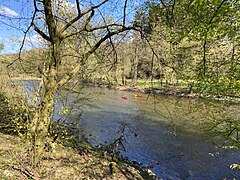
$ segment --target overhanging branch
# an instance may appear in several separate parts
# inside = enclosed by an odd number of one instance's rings
[[[87,53],[85,53],[82,59],[83,62],[87,60],[100,46],[101,44],[111,37],[125,31],[132,30],[135,28],[133,27],[123,27],[123,28],[110,32],[100,39]],[[58,83],[58,89],[59,89],[64,85],[77,74],[81,67],[81,65],[79,64],[68,74],[59,82]]]
[[[51,40],[49,36],[48,36],[36,26],[34,22],[32,22],[32,26],[33,26],[35,31],[41,35],[41,37],[50,42],[51,42]]]
[[[89,24],[94,15],[95,11],[93,9],[91,14],[87,19],[81,29],[77,31],[67,35],[62,38],[65,39],[66,39],[70,37],[78,34],[82,32],[87,29],[87,27]]]
[[[88,9],[83,12],[81,12],[80,7],[79,0],[76,0],[77,6],[78,15],[70,21],[60,30],[60,34],[61,34],[76,22],[85,15],[89,13],[90,12],[94,12],[94,9],[98,8],[104,4],[108,1],[110,0],[105,0],[98,4],[99,5],[92,6],[92,7]],[[91,15],[90,16],[91,18]]]
[[[17,61],[21,59],[21,55],[25,42],[27,35],[32,26],[33,23],[36,15],[39,10],[38,9],[36,3],[36,1],[34,1],[34,7],[35,7],[32,18],[31,17],[31,22],[27,29],[24,33],[24,35],[19,51],[18,56],[17,58],[7,65],[7,68],[12,65]],[[20,66],[21,64],[23,71],[24,69],[21,63],[20,62]]]
[[[82,33],[83,31],[86,32],[92,32],[98,30],[105,29],[111,27],[116,27],[123,28],[125,27],[121,24],[117,24],[113,23],[115,24],[110,24],[96,27],[92,28],[87,28],[87,25],[89,24],[87,24],[77,31],[68,35],[64,36],[65,39],[78,34]]]

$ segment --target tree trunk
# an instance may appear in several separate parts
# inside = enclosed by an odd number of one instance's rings
[[[56,77],[57,69],[53,68],[49,70],[48,75],[44,80],[43,94],[37,109],[30,125],[30,139],[32,147],[31,150],[33,151],[32,164],[33,166],[37,166],[40,161],[43,154],[45,150],[44,150],[50,142],[49,132],[50,120],[53,110],[54,100],[54,96],[57,90],[57,86]]]
[[[115,62],[115,64],[113,66],[113,80],[116,85],[120,84],[118,83],[117,74],[118,69],[117,66],[117,62]]]
[[[39,103],[34,115],[32,121],[30,125],[30,139],[32,147],[31,148],[33,157],[31,158],[33,167],[34,166],[35,168],[39,163],[42,157],[44,152],[46,151],[45,148],[50,148],[48,147],[52,145],[51,144],[49,133],[50,123],[53,110],[55,92],[56,93],[58,89],[58,84],[57,80],[58,74],[58,70],[61,63],[61,56],[60,41],[57,37],[54,42],[53,42],[51,46],[52,52],[51,57],[48,61],[45,72],[43,72],[43,86],[40,103]]]
[[[137,69],[138,64],[136,62],[134,65],[133,81],[133,86],[134,88],[137,84],[138,68]]]
[[[121,74],[121,77],[122,77],[122,84],[124,86],[126,85],[126,75],[125,75],[125,68],[124,67],[122,68],[122,74]],[[124,66],[124,65],[123,65]]]
[[[134,88],[137,84],[138,70],[138,57],[139,59],[137,52],[137,46],[135,49],[135,59],[133,61],[133,78],[132,83]]]

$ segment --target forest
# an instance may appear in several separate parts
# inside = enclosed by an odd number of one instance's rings
[[[8,52],[6,43],[0,40],[0,102],[0,139],[4,138],[3,134],[14,134],[24,141],[13,139],[21,142],[14,156],[22,155],[22,161],[11,161],[7,165],[3,163],[6,159],[0,158],[1,169],[0,176],[6,179],[12,178],[4,172],[12,170],[17,178],[25,177],[34,179],[50,177],[50,173],[39,172],[48,153],[54,150],[55,142],[80,149],[78,153],[72,152],[74,157],[80,152],[92,151],[88,157],[97,156],[95,162],[108,159],[105,168],[95,166],[105,172],[86,171],[78,176],[90,179],[106,178],[115,179],[142,179],[155,178],[148,173],[144,178],[143,174],[149,171],[141,167],[139,174],[129,169],[128,165],[119,165],[121,160],[118,149],[122,144],[123,137],[117,138],[110,147],[115,153],[99,158],[98,155],[93,155],[97,150],[90,145],[83,145],[82,139],[78,138],[75,128],[73,132],[71,123],[59,123],[53,118],[56,107],[56,97],[59,92],[84,93],[81,89],[82,85],[99,88],[107,88],[116,90],[135,91],[135,97],[142,97],[164,95],[206,101],[207,105],[200,103],[197,111],[202,112],[206,110],[205,114],[207,118],[201,120],[203,125],[208,127],[210,135],[219,140],[219,136],[224,142],[223,149],[234,149],[236,153],[234,156],[237,161],[229,165],[235,174],[231,178],[240,177],[239,133],[240,129],[239,117],[240,87],[240,2],[236,0],[125,0],[120,2],[115,0],[76,1],[56,0],[32,0],[25,5],[31,4],[31,12],[21,14],[20,18],[6,16],[0,6],[0,21],[10,28],[15,28],[23,34],[21,40],[13,40],[18,48],[17,52]],[[23,94],[16,81],[33,80],[40,82],[34,92],[33,97],[30,101]],[[69,107],[63,105],[61,114],[66,117],[72,112]],[[174,132],[177,126],[171,122],[173,118],[169,121]],[[64,177],[78,178],[66,173]],[[127,168],[128,173],[121,173],[123,168]],[[31,37],[36,36],[38,45]],[[88,100],[84,99],[77,99],[83,103]],[[213,116],[212,111],[216,112],[218,117]],[[94,166],[88,160],[89,167]],[[22,0],[22,8],[26,1]],[[185,179],[185,175],[179,177]],[[211,110],[207,111],[209,105]],[[126,130],[122,128],[122,133]],[[0,150],[0,154],[5,151]]]

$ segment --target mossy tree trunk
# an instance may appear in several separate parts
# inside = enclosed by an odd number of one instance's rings
[[[45,37],[50,43],[51,54],[49,59],[45,59],[46,65],[45,63],[44,71],[42,75],[43,81],[43,87],[40,101],[37,107],[34,115],[30,125],[30,139],[32,147],[31,149],[33,157],[32,159],[34,167],[39,163],[44,152],[44,148],[50,143],[49,134],[50,119],[53,111],[54,99],[55,94],[58,88],[58,81],[57,83],[58,75],[58,70],[61,63],[61,35],[57,28],[56,22],[54,19],[52,8],[52,0],[45,0],[41,2],[43,3],[45,17],[49,35],[44,34],[44,32],[39,30],[35,24],[34,26],[35,30]]]
[[[139,57],[138,52],[139,54],[138,49],[136,45],[135,50],[135,57],[133,61],[132,68],[132,77],[133,75],[132,80],[132,84],[134,88],[137,84],[138,76],[138,69]]]
[[[53,112],[54,100],[55,93],[57,92],[58,88],[57,77],[58,79],[58,70],[60,63],[61,58],[60,53],[60,43],[57,43],[57,45],[54,41],[51,46],[52,50],[52,55],[50,59],[48,61],[45,72],[46,72],[43,76],[43,85],[40,102],[39,103],[32,120],[30,126],[30,137],[33,153],[33,165],[37,165],[41,159],[42,154],[45,150],[43,149],[50,145],[51,145],[49,137],[49,131],[52,113]]]
[[[30,126],[30,137],[33,153],[32,151],[33,159],[32,157],[33,162],[32,162],[34,166],[38,164],[44,151],[44,147],[45,149],[48,144],[49,146],[50,141],[48,132],[50,124],[50,119],[53,111],[54,97],[55,93],[57,90],[57,86],[55,78],[56,74],[56,68],[55,70],[54,68],[49,70],[49,72],[48,77],[44,78],[44,86],[40,103],[35,113],[31,123]]]
[[[117,24],[113,23],[108,25],[94,27],[93,25],[89,26],[90,22],[94,16],[95,10],[109,1],[110,0],[103,0],[98,5],[93,5],[87,9],[81,10],[81,6],[79,0],[76,0],[77,15],[73,15],[72,19],[64,21],[61,21],[62,17],[57,17],[58,14],[54,13],[55,6],[57,6],[53,0],[41,0],[43,1],[34,0],[34,5],[35,9],[31,25],[37,33],[49,43],[49,48],[51,52],[50,58],[44,60],[44,71],[42,72],[43,84],[40,101],[37,105],[35,113],[29,126],[28,136],[32,145],[31,148],[33,155],[33,165],[37,165],[39,163],[44,152],[47,144],[51,143],[49,134],[49,130],[54,104],[54,97],[56,92],[72,78],[77,75],[86,61],[100,46],[105,41],[115,35],[122,33],[122,32],[134,29],[133,27],[126,27],[124,22],[121,24]],[[108,29],[108,33],[102,37],[82,56],[81,63],[77,64],[72,70],[63,76],[59,77],[59,72],[62,67],[62,52],[61,48],[64,44],[63,41],[73,36],[80,34],[85,34],[104,29]],[[35,14],[42,14],[43,19],[37,22],[44,22],[43,26],[39,26],[33,21],[38,20]],[[72,26],[81,20],[81,27],[73,30]],[[107,26],[112,26],[114,30],[110,31]],[[124,7],[124,11],[126,11],[126,7]],[[125,18],[126,12],[124,15],[124,20]],[[46,30],[42,27],[48,28]],[[125,0],[126,5],[127,0]],[[64,11],[68,10],[62,9]]]

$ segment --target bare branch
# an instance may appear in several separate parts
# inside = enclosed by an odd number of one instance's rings
[[[99,5],[93,6],[90,8],[81,13],[79,2],[79,0],[76,0],[77,5],[78,15],[64,26],[60,31],[60,35],[61,34],[76,22],[82,17],[90,12],[91,12],[95,11],[93,10],[101,6],[107,2],[108,1],[110,0],[105,0],[98,4]],[[91,18],[91,15],[90,16]]]
[[[82,59],[83,62],[87,60],[100,46],[101,44],[111,37],[125,31],[132,30],[135,28],[133,27],[123,27],[123,28],[110,32],[107,34],[102,38],[86,53],[85,54]],[[59,89],[64,85],[72,78],[75,76],[80,69],[81,68],[81,64],[79,64],[68,74],[59,82],[58,83],[58,89]]]
[[[117,24],[113,23],[115,24],[110,24],[96,27],[92,28],[87,28],[87,24],[77,31],[71,34],[64,36],[65,39],[75,35],[79,34],[84,31],[87,32],[92,32],[98,30],[105,29],[111,27],[120,27],[124,28],[125,27],[121,24]]]
[[[7,65],[7,68],[12,65],[17,61],[21,59],[21,55],[25,42],[27,34],[31,28],[35,18],[36,14],[38,10],[36,4],[35,0],[34,3],[34,5],[35,9],[33,13],[33,15],[31,19],[31,22],[27,29],[24,33],[24,36],[19,50],[18,57],[10,63]],[[23,66],[22,68],[24,69]]]
[[[207,61],[206,56],[207,46],[207,42],[208,34],[210,27],[209,25],[213,22],[214,19],[217,15],[223,5],[227,0],[223,0],[219,5],[213,15],[208,23],[208,26],[207,26],[204,38],[203,47],[203,51],[204,49],[203,54],[203,75],[205,76],[207,68],[206,65]]]
[[[227,0],[223,0],[217,8],[215,12],[214,13],[214,14],[210,20],[209,23],[210,25],[214,19],[223,5],[226,1],[227,3]]]
[[[81,17],[81,12],[79,0],[76,0],[77,9],[78,15],[69,22],[60,30],[60,34],[61,34],[66,30],[72,25],[79,20],[82,16]]]
[[[124,7],[124,13],[123,22],[123,26],[125,26],[126,20],[126,15],[127,1],[129,0],[125,0]]]
[[[159,61],[160,61],[161,65],[163,65],[163,66],[171,68],[174,72],[178,73],[178,72],[174,67],[169,65],[160,58],[159,57],[152,46],[149,40],[142,31],[140,31],[139,30],[135,28],[134,30],[138,31],[138,33],[139,31],[141,35],[147,42],[152,52]]]
[[[166,8],[167,8],[166,4],[162,1],[164,0],[160,0],[162,5]]]
[[[35,25],[33,21],[32,26],[33,26],[35,31],[41,35],[41,37],[50,42],[51,42],[51,40],[49,36],[48,36]]]
[[[93,6],[90,8],[84,11],[81,15],[82,18],[85,14],[86,14],[92,11],[93,10],[98,8],[110,0],[105,0],[103,1],[97,5]]]
[[[81,13],[81,12],[79,0],[76,0],[76,2],[78,14],[79,16]]]
[[[115,61],[113,65],[115,65],[117,62],[117,58],[118,60],[117,56],[117,52],[113,43],[111,36],[109,37],[110,43],[111,45],[115,54]],[[111,32],[109,28],[109,26],[107,26],[107,22],[102,13],[101,12],[100,10],[99,12],[104,22],[107,27],[106,28],[108,33],[112,33]],[[124,1],[126,2],[128,0]],[[123,25],[124,27],[124,24]]]
[[[87,29],[87,27],[91,20],[94,15],[95,11],[93,9],[92,12],[90,16],[88,17],[83,26],[81,29],[73,33],[67,35],[62,38],[65,39],[66,39],[70,37],[78,34],[82,32]]]

